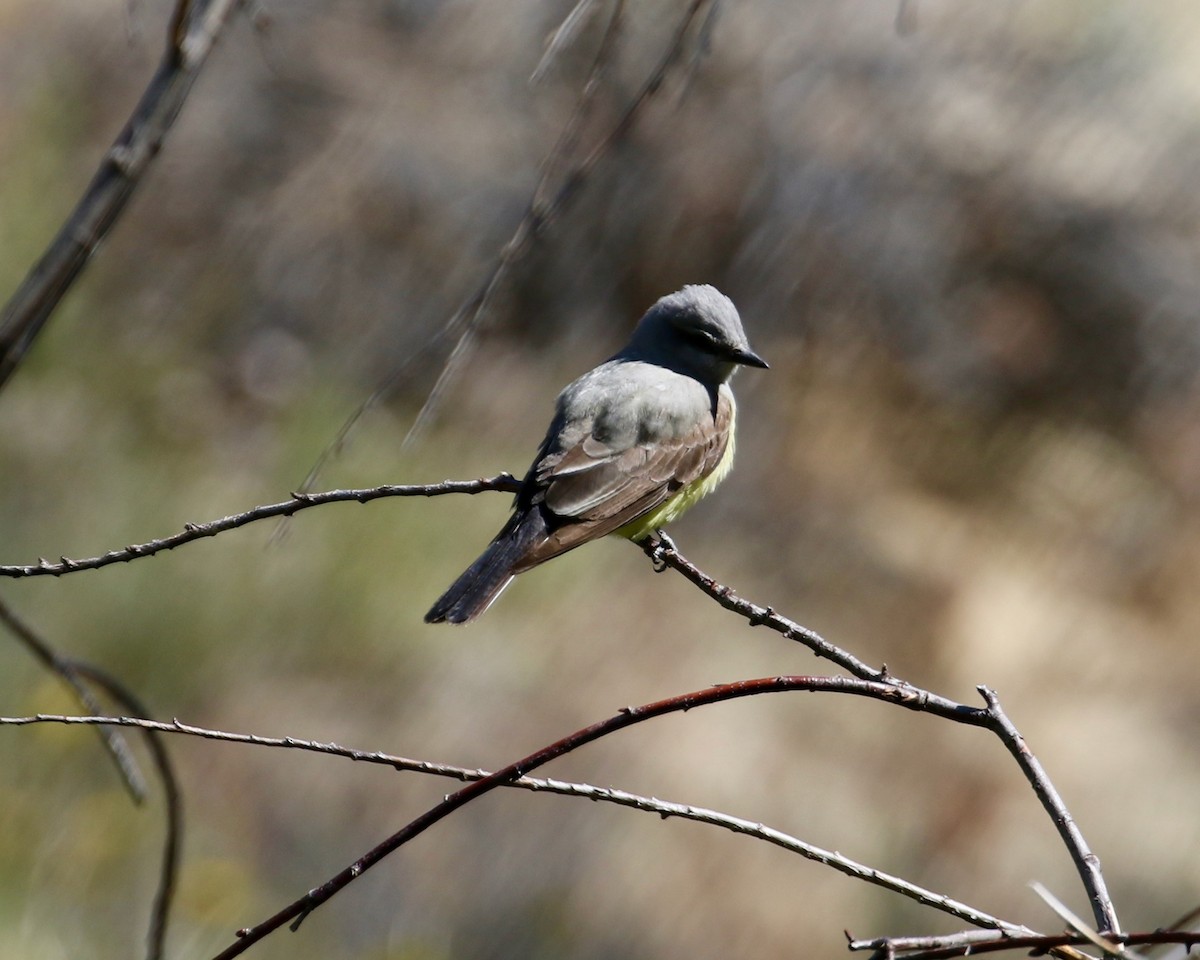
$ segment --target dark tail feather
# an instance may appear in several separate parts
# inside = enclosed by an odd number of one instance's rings
[[[424,618],[427,623],[465,623],[473,620],[486,610],[515,576],[514,572],[532,545],[545,535],[545,523],[536,510],[532,512],[513,517],[482,554],[446,591],[434,604]]]

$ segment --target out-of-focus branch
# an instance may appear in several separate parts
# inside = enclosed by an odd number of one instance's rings
[[[57,676],[68,686],[82,707],[92,715],[98,716],[106,712],[85,681],[83,675],[97,676],[99,672],[80,661],[71,660],[59,654],[48,641],[20,618],[4,600],[0,598],[0,621],[18,641],[30,651],[40,663]],[[140,805],[145,799],[147,790],[145,780],[124,737],[118,731],[102,726],[97,728],[102,742],[115,764],[122,780],[134,802]]]
[[[128,200],[161,147],[226,20],[241,0],[179,0],[171,18],[165,53],[156,72],[128,122],[104,158],[85,193],[52,242],[0,313],[0,389],[15,371],[50,316],[123,211]]]
[[[708,824],[763,841],[825,865],[854,878],[897,892],[918,902],[980,926],[1005,930],[1014,935],[1034,933],[1028,928],[1002,920],[959,901],[851,859],[838,852],[826,850],[764,824],[698,806],[648,797],[613,788],[558,780],[522,776],[502,786],[611,803],[653,814]],[[19,726],[42,723],[73,725],[110,725],[135,728],[158,734],[183,734],[211,740],[272,748],[299,750],[390,767],[397,770],[430,774],[472,783],[492,775],[488,771],[343,747],[336,744],[290,738],[276,738],[197,727],[177,720],[169,723],[133,717],[100,717],[39,714],[25,717],[0,717],[0,726]]]
[[[607,28],[569,121],[543,163],[541,175],[526,210],[489,273],[417,356],[424,357],[430,347],[454,337],[454,343],[437,379],[403,441],[403,447],[412,443],[433,415],[445,391],[468,359],[475,337],[484,322],[488,305],[508,274],[571,203],[595,167],[627,135],[642,112],[660,91],[668,76],[684,54],[697,19],[714,0],[690,0],[661,57],[623,113],[589,151],[573,165],[568,162],[601,81],[610,64],[623,17],[624,0],[615,0]],[[416,358],[405,360],[353,411],[319,457],[299,489],[307,492],[317,481],[327,461],[344,447],[360,420],[403,380]]]
[[[152,907],[147,936],[147,960],[160,960],[164,956],[166,934],[177,882],[184,825],[183,798],[165,742],[159,731],[151,727],[142,726],[147,744],[163,788],[166,825],[160,864],[158,885]],[[80,674],[101,688],[122,708],[144,716],[150,713],[132,691],[109,674],[88,664],[77,664],[76,668]]]
[[[147,793],[144,779],[124,737],[111,725],[103,723],[103,709],[91,686],[97,687],[122,709],[144,715],[150,713],[136,695],[108,672],[84,661],[67,659],[58,654],[46,640],[20,619],[4,601],[0,598],[0,622],[49,669],[65,681],[85,709],[89,710],[104,744],[113,758],[135,803],[142,804]],[[167,826],[163,846],[158,887],[151,913],[147,942],[147,960],[159,960],[163,956],[167,925],[178,872],[179,851],[183,827],[182,799],[171,762],[159,733],[151,727],[142,727],[164,791]]]
[[[14,578],[42,576],[59,576],[85,570],[92,570],[157,554],[196,540],[207,538],[264,519],[290,516],[302,510],[334,502],[352,502],[365,503],[378,499],[393,497],[429,497],[453,494],[473,494],[492,491],[516,493],[520,483],[508,473],[502,473],[497,476],[468,481],[447,480],[439,483],[416,485],[389,485],[372,488],[335,490],[312,494],[293,493],[288,501],[256,507],[246,511],[208,522],[185,524],[184,530],[170,536],[110,551],[100,556],[78,560],[62,557],[55,564],[44,559],[35,564],[0,566],[0,576]]]

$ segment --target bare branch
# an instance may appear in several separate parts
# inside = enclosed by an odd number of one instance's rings
[[[247,511],[204,523],[190,523],[180,532],[167,537],[110,551],[100,556],[79,560],[61,557],[56,564],[43,559],[35,564],[0,566],[0,576],[14,578],[63,575],[143,558],[265,519],[290,516],[305,509],[333,502],[367,503],[374,500],[393,497],[430,497],[451,494],[475,494],[488,491],[517,492],[520,483],[506,472],[496,476],[468,481],[447,480],[439,483],[416,485],[388,485],[372,488],[335,490],[312,494],[293,493],[290,500],[253,508]]]
[[[1000,707],[998,699],[987,688],[979,687],[988,709],[972,707],[941,696],[892,676],[885,667],[874,668],[808,629],[766,608],[745,600],[686,560],[666,537],[647,539],[640,544],[659,570],[671,566],[725,608],[742,616],[752,625],[765,625],[784,636],[807,645],[813,652],[840,665],[857,678],[824,678],[826,682],[847,684],[841,689],[882,699],[968,725],[987,727],[998,736],[1017,762],[1052,819],[1077,866],[1103,934],[1119,933],[1115,912],[1105,886],[1097,857],[1091,852],[1049,778]],[[202,525],[188,525],[181,534],[81,561],[64,558],[56,565],[43,560],[37,565],[0,567],[0,575],[15,577],[62,574],[135,559],[269,517],[289,516],[310,506],[339,501],[366,502],[388,496],[431,496],[455,493],[473,494],[492,490],[517,491],[520,483],[509,474],[472,481],[446,481],[436,484],[330,491],[318,494],[294,494],[290,501],[264,506]],[[329,891],[298,910],[296,917],[326,899],[345,883],[333,878]],[[361,871],[391,850],[386,850],[365,864],[356,865]],[[397,847],[405,841],[399,834],[392,838]],[[438,814],[430,823],[450,812],[450,808]]]
[[[161,147],[226,20],[240,0],[179,0],[172,17],[165,53],[156,72],[124,129],[111,147],[78,204],[37,264],[33,267],[0,314],[0,388],[15,371],[45,323],[123,211],[127,201]]]
[[[853,675],[864,680],[893,684],[909,689],[926,700],[931,710],[952,719],[959,719],[959,714],[974,715],[978,708],[965,706],[916,687],[891,675],[885,666],[875,668],[860,660],[849,652],[826,640],[818,633],[776,613],[772,607],[758,605],[745,599],[701,570],[680,553],[669,537],[648,537],[639,544],[659,570],[669,567],[678,572],[721,606],[743,617],[752,626],[762,625],[806,646],[816,655],[835,663]]]
[[[659,569],[672,567],[725,608],[742,616],[752,625],[765,625],[787,637],[808,646],[816,654],[831,660],[864,680],[886,683],[922,702],[925,710],[947,718],[985,726],[997,735],[1016,761],[1052,820],[1074,862],[1093,908],[1099,932],[1106,937],[1120,932],[1118,921],[1101,872],[1099,859],[1089,848],[1079,829],[1045,771],[1002,709],[995,694],[983,685],[977,688],[988,706],[981,721],[978,710],[943,698],[890,675],[886,668],[874,669],[815,633],[777,614],[769,607],[762,607],[745,600],[686,560],[668,537],[648,537],[639,544]]]
[[[933,712],[926,702],[893,684],[840,677],[773,677],[721,685],[638,707],[628,707],[611,717],[576,732],[451,794],[338,873],[256,926],[239,930],[237,940],[213,959],[228,960],[245,952],[250,946],[286,924],[295,930],[310,913],[387,856],[464,805],[585,744],[646,720],[712,703],[775,692],[796,691],[845,693],[889,702],[920,712]],[[978,711],[983,720],[987,712]]]
[[[610,803],[658,815],[704,823],[764,841],[830,867],[856,879],[888,889],[976,925],[1006,930],[1015,935],[1035,932],[993,916],[968,905],[895,876],[857,862],[837,852],[826,850],[766,825],[702,807],[643,796],[618,789],[573,782],[522,776],[501,786]],[[176,721],[169,723],[133,717],[100,717],[39,714],[25,717],[0,717],[0,726],[19,726],[42,723],[73,725],[109,725],[136,728],[156,733],[189,735],[205,739],[272,748],[299,750],[390,767],[397,770],[430,774],[472,783],[492,775],[489,771],[348,748],[335,744],[291,738],[276,738],[214,730]]]
[[[987,704],[992,723],[991,727],[1019,765],[1054,824],[1075,863],[1089,897],[1099,934],[1106,939],[1121,932],[1118,920],[1101,871],[1099,859],[1091,850],[1069,811],[1038,760],[1029,749],[1021,735],[1004,712],[995,693],[984,685],[977,688]]]

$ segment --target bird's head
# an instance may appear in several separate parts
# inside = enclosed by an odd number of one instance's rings
[[[768,368],[768,364],[749,345],[737,309],[729,298],[710,285],[688,285],[679,291],[663,297],[655,303],[639,322],[630,343],[622,355],[654,362],[696,377],[706,383],[717,384],[726,382],[738,365]]]

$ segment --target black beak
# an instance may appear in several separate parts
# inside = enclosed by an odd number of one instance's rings
[[[741,365],[750,366],[765,369],[769,369],[769,364],[751,349],[748,347],[734,350],[730,352],[730,359]]]

